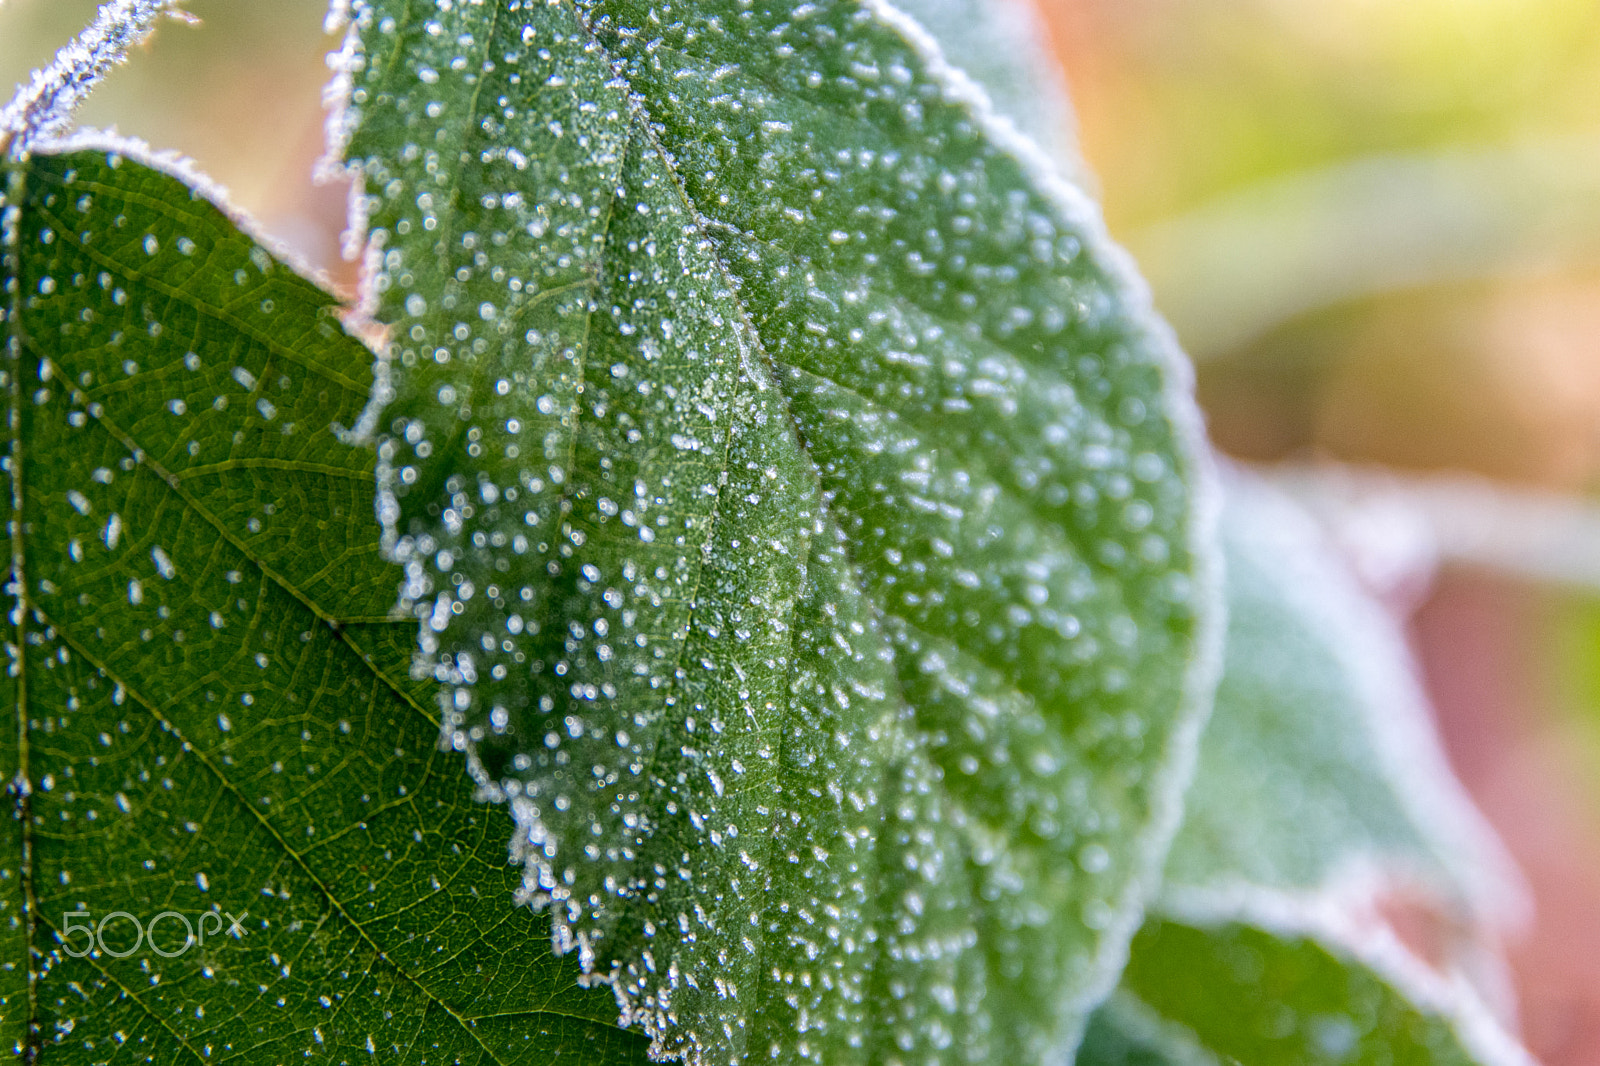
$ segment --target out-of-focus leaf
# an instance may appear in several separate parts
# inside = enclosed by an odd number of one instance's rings
[[[1600,152],[1586,133],[1571,138],[1533,140],[1506,146],[1465,146],[1407,154],[1389,152],[1262,182],[1135,233],[1129,240],[1191,356],[1198,360],[1234,354],[1298,316],[1402,290],[1584,267],[1600,259]]]
[[[1379,967],[1343,946],[1354,942],[1353,916],[1340,911],[1386,881],[1428,885],[1443,908],[1486,917],[1516,898],[1512,880],[1494,840],[1442,758],[1399,626],[1343,566],[1306,512],[1260,480],[1235,471],[1226,480],[1223,527],[1230,617],[1224,670],[1180,830],[1169,856],[1163,900],[1136,939],[1119,989],[1092,1019],[1078,1066],[1348,1063],[1523,1063],[1527,1061],[1476,1000],[1436,978],[1394,979],[1409,963],[1391,941]],[[1311,921],[1305,917],[1316,905],[1331,908],[1336,920]]]
[[[1241,885],[1314,892],[1344,874],[1377,872],[1426,881],[1448,902],[1494,908],[1516,894],[1497,843],[1445,763],[1403,631],[1390,610],[1365,592],[1302,509],[1258,479],[1237,472],[1228,478],[1223,524],[1229,612],[1224,674],[1202,744],[1196,778],[1187,795],[1184,822],[1168,860],[1166,892],[1223,889]]]
[[[1202,1045],[1197,1037],[1178,1023],[1162,1018],[1129,992],[1119,989],[1092,1016],[1076,1061],[1078,1066],[1223,1066],[1224,1061]]]
[[[1235,1063],[1247,1066],[1459,1066],[1487,1063],[1531,1066],[1531,1060],[1493,1034],[1457,1024],[1440,1009],[1419,1005],[1417,996],[1364,963],[1329,948],[1318,938],[1236,922],[1199,925],[1158,918],[1147,922],[1134,941],[1121,989],[1092,1021],[1077,1060],[1079,1066],[1196,1066],[1209,1063]]]
[[[385,516],[460,745],[518,815],[531,899],[551,909],[558,937],[667,1053],[701,1061],[1047,1062],[1073,1046],[1084,1013],[1108,988],[1169,833],[1178,785],[1211,679],[1206,543],[1197,518],[1199,443],[1182,363],[1081,196],[1059,181],[1036,149],[1005,132],[922,31],[888,8],[839,2],[773,5],[498,2],[430,7],[366,0],[353,6],[348,157],[365,178],[378,318],[391,328],[388,405],[371,420],[387,472]]]
[[[0,841],[0,1029],[9,1051],[47,1063],[289,1061],[447,1063],[644,1062],[644,1040],[613,1028],[610,998],[576,988],[577,966],[547,951],[548,921],[503,904],[521,875],[504,861],[509,819],[474,802],[471,784],[437,746],[438,724],[426,690],[410,682],[411,625],[387,622],[396,573],[378,557],[371,455],[340,444],[332,426],[354,421],[367,399],[371,354],[341,331],[331,297],[294,274],[180,180],[102,150],[5,161],[4,376],[10,428],[4,451],[9,740],[0,747],[0,773],[10,785]],[[84,955],[83,923],[107,920],[101,949]],[[135,946],[134,919],[153,929],[150,942]],[[207,939],[185,949],[185,924]]]

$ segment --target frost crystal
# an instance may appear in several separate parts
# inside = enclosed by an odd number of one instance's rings
[[[0,150],[27,151],[40,141],[64,131],[76,109],[94,88],[127,57],[130,50],[147,38],[161,15],[185,17],[179,8],[183,0],[113,0],[101,6],[93,23],[61,50],[49,65],[34,72],[29,86],[21,87],[0,115]]]

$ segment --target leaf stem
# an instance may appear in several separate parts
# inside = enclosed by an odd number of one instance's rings
[[[0,155],[28,153],[34,143],[63,130],[82,101],[113,69],[124,61],[131,49],[148,38],[157,19],[166,14],[185,20],[193,18],[179,9],[183,0],[111,0],[100,7],[93,23],[57,53],[51,64],[35,71],[28,85],[20,87],[0,115]]]
[[[1332,465],[1288,465],[1268,472],[1272,480],[1329,524],[1337,541],[1354,555],[1358,569],[1379,588],[1429,573],[1439,564],[1452,562],[1491,569],[1521,579],[1585,589],[1600,589],[1600,508],[1581,498],[1551,491],[1513,487],[1479,477],[1462,475],[1408,475],[1382,469]]]

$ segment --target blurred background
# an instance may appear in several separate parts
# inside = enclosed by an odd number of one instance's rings
[[[1533,891],[1534,916],[1505,940],[1524,1039],[1547,1066],[1600,1064],[1600,510],[1591,510],[1600,488],[1600,2],[1581,0],[1037,0],[1076,104],[1081,149],[1113,235],[1133,251],[1196,365],[1200,395],[1216,444],[1231,456],[1308,479],[1378,591],[1406,613],[1454,766],[1520,863]],[[272,234],[347,292],[355,277],[338,253],[347,189],[311,177],[323,147],[326,0],[191,0],[203,28],[170,25],[92,99],[82,119],[191,156]],[[0,84],[20,80],[87,21],[95,5],[87,0],[11,0],[0,8]]]

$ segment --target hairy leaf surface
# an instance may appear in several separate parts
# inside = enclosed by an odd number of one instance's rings
[[[412,3],[366,0],[353,4],[348,157],[365,178],[377,318],[391,327],[384,409],[374,412],[391,537],[459,745],[517,813],[531,899],[551,910],[557,934],[665,1053],[700,1062],[1044,1062],[1071,1049],[1087,1008],[1108,988],[1169,833],[1181,775],[1208,684],[1208,560],[1197,556],[1197,438],[1181,363],[1081,197],[993,116],[979,93],[905,17],[877,4]]]
[[[355,421],[367,399],[371,353],[342,332],[329,296],[282,265],[179,180],[102,150],[4,162],[6,471],[9,739],[0,746],[0,773],[10,785],[0,853],[0,1030],[6,1048],[44,1063],[370,1061],[417,1063],[643,1062],[644,1040],[615,1029],[609,997],[576,988],[577,966],[548,952],[548,921],[503,905],[521,873],[504,861],[509,819],[474,802],[471,784],[437,747],[438,723],[429,692],[409,679],[413,627],[387,622],[396,576],[377,552],[371,455],[339,443],[332,426]],[[103,925],[104,950],[87,954],[82,924]],[[147,943],[136,946],[134,925],[167,911]],[[211,936],[185,950],[185,920]]]

